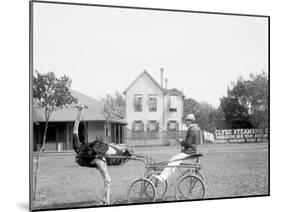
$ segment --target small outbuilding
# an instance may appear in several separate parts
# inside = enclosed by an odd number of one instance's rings
[[[105,118],[103,110],[103,103],[95,99],[73,90],[71,90],[73,97],[77,98],[79,102],[85,104],[89,107],[84,110],[82,120],[79,126],[79,139],[89,142],[99,139],[108,143],[121,144],[125,144],[125,131],[126,123],[124,119],[118,115],[112,115],[110,120]],[[74,122],[77,115],[77,109],[73,107],[67,107],[53,112],[49,120],[46,141],[45,151],[58,151],[71,150],[73,149],[72,145],[73,143],[72,139]],[[45,125],[45,121],[44,110],[34,105],[33,108],[33,150],[38,151],[42,144]]]

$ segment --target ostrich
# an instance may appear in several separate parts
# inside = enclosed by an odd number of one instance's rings
[[[87,106],[83,104],[77,104],[78,113],[74,124],[73,133],[73,148],[76,153],[76,161],[80,166],[93,168],[97,168],[103,179],[104,183],[104,203],[108,205],[110,204],[110,188],[111,178],[107,170],[107,166],[117,166],[123,164],[128,160],[131,155],[127,148],[124,152],[119,148],[113,145],[108,144],[98,140],[88,143],[83,142],[85,141],[79,141],[78,129],[82,116],[82,112],[84,108],[87,108]],[[117,156],[126,156],[122,158]],[[105,157],[110,156],[112,157]]]

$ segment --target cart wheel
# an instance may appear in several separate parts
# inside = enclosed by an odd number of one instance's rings
[[[205,181],[204,175],[200,172],[198,171],[194,173],[196,174],[195,175],[199,176],[202,180],[204,183]]]
[[[186,175],[180,178],[180,179],[177,183],[176,187],[175,188],[175,194],[176,200],[198,199],[203,199],[205,195],[205,186],[203,181],[199,176],[192,174],[190,175]]]
[[[162,196],[163,198],[167,190],[168,186],[168,182],[166,180],[163,182],[162,182],[156,178],[152,176],[149,176],[149,180],[151,180],[151,181],[154,185],[156,189],[157,195],[157,196],[161,198]]]
[[[140,178],[142,179],[135,180],[131,185],[128,190],[127,196],[130,203],[139,203],[150,202],[154,202],[156,198],[156,190],[154,185],[150,180],[145,178]]]

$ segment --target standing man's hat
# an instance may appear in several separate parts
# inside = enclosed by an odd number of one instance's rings
[[[186,120],[194,120],[195,122],[195,117],[193,113],[187,115],[183,118]]]

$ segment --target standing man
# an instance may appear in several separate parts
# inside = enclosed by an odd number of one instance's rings
[[[189,114],[184,117],[184,121],[186,125],[187,129],[187,132],[185,140],[181,141],[181,152],[172,157],[167,165],[170,166],[175,166],[179,165],[182,161],[181,159],[185,158],[192,154],[197,153],[197,144],[199,144],[200,138],[200,130],[197,124],[195,124],[195,117],[193,113]],[[156,178],[162,182],[163,182],[168,179],[168,178],[176,169],[176,167],[167,167],[165,168],[164,168],[160,175],[152,175]]]

